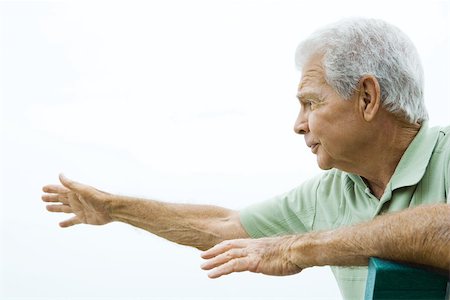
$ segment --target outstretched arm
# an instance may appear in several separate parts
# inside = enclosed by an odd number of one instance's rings
[[[61,175],[60,180],[63,185],[47,185],[42,189],[46,193],[42,197],[43,201],[52,203],[46,206],[48,211],[55,212],[73,213],[73,217],[60,223],[60,227],[67,227],[82,223],[96,225],[102,225],[114,221],[121,221],[143,229],[176,243],[195,247],[201,250],[205,250],[224,240],[230,239],[247,238],[247,234],[240,224],[239,215],[237,211],[227,209],[215,206],[203,205],[175,204],[115,195],[100,191],[92,187],[68,179]]]
[[[295,235],[253,240],[245,239],[222,242],[211,249],[203,253],[202,257],[208,260],[201,267],[206,270],[213,270],[208,274],[212,279],[234,272],[249,271],[273,275],[287,275],[299,272],[305,268],[313,266],[333,265],[338,266],[349,266],[368,265],[368,257],[378,257],[403,262],[407,262],[426,265],[450,271],[450,205],[446,204],[433,205],[421,206],[396,213],[389,214],[378,217],[372,221],[329,231],[317,232],[301,235]]]

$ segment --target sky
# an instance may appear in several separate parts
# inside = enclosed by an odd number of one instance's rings
[[[319,172],[314,156],[292,129],[299,107],[295,96],[300,74],[295,68],[294,54],[297,44],[317,28],[345,17],[357,16],[380,18],[396,25],[409,35],[418,48],[425,70],[425,99],[429,112],[431,125],[448,125],[450,109],[450,46],[449,1],[377,1],[370,5],[360,1],[206,0],[122,1],[0,1],[0,180],[0,299],[122,299],[140,298],[163,299],[341,299],[329,267],[311,268],[293,276],[273,277],[247,273],[234,274],[212,281],[200,267],[202,261],[198,250],[174,244],[126,224],[114,223],[103,226],[80,225],[64,230],[56,225],[67,216],[48,213],[40,199],[42,185],[57,183],[58,174],[62,172],[68,177],[112,193],[173,202],[211,204],[238,209],[287,191]]]

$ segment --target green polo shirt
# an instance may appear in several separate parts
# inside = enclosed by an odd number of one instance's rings
[[[333,169],[307,181],[291,191],[258,204],[251,205],[240,212],[241,222],[248,234],[254,238],[279,235],[302,233],[319,230],[326,230],[370,220],[378,215],[388,212],[394,212],[423,204],[436,203],[450,203],[450,127],[442,128],[429,128],[425,122],[403,155],[396,169],[381,198],[377,200],[360,176]],[[363,299],[364,295],[367,273],[367,267],[331,267],[335,276],[344,299]]]

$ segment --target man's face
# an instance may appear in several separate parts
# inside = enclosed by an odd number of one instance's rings
[[[302,76],[298,91],[298,97],[301,105],[301,109],[294,127],[295,132],[299,134],[303,134],[307,145],[317,156],[317,161],[320,168],[324,169],[338,168],[344,170],[356,164],[355,155],[359,145],[364,142],[364,138],[358,130],[360,119],[358,116],[357,91],[351,99],[345,100],[338,95],[324,80],[324,72],[321,61],[322,56],[313,56],[305,66],[302,71]]]

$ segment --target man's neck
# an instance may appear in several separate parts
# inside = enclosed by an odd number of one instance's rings
[[[364,178],[373,195],[380,199],[404,153],[417,134],[420,128],[420,124],[411,124],[400,120],[396,118],[391,118],[380,125],[380,130],[375,134],[371,143],[367,150],[366,162],[363,165],[363,169],[357,170],[357,174]]]

